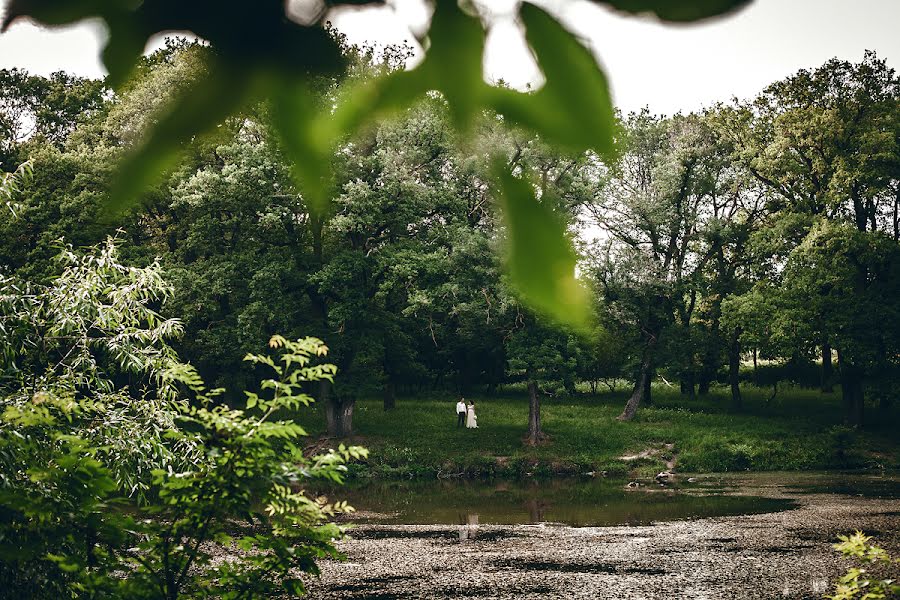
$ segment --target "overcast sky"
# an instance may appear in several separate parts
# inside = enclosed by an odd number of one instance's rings
[[[566,24],[590,43],[609,74],[616,104],[626,112],[646,105],[659,114],[693,110],[733,97],[748,98],[770,83],[803,68],[816,67],[833,56],[858,62],[866,49],[873,49],[894,68],[900,67],[900,0],[756,0],[749,7],[724,19],[688,26],[661,25],[651,19],[620,16],[583,0],[545,0],[541,3],[562,16]],[[43,76],[58,69],[84,76],[99,77],[105,73],[97,55],[105,33],[99,25],[88,23],[63,29],[43,30],[21,20],[0,37],[0,68],[20,67]],[[420,0],[396,0],[393,8],[350,10],[332,16],[337,26],[356,42],[388,43],[415,39],[409,30],[423,27],[429,17]],[[489,35],[485,69],[488,80],[501,78],[518,87],[541,79],[513,23],[499,18]],[[514,7],[515,0],[488,0],[492,6]],[[0,7],[5,7],[7,0],[0,0]]]

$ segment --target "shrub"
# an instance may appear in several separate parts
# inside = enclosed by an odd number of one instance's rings
[[[840,541],[833,547],[845,556],[853,558],[863,564],[885,571],[885,578],[874,577],[866,568],[852,567],[837,582],[833,595],[826,597],[832,600],[850,600],[858,598],[862,600],[874,600],[900,597],[900,586],[894,578],[889,578],[892,567],[895,577],[900,560],[894,559],[884,550],[870,543],[871,538],[858,531],[850,536],[838,536]]]
[[[157,264],[141,270],[119,264],[113,239],[95,254],[81,258],[64,251],[65,269],[52,286],[41,288],[6,279],[0,280],[0,326],[8,336],[0,368],[0,584],[20,597],[65,597],[160,598],[197,597],[246,598],[305,591],[299,573],[317,573],[316,559],[339,556],[332,542],[343,532],[327,518],[352,509],[344,503],[305,496],[304,482],[317,477],[341,483],[346,461],[367,455],[363,448],[343,446],[306,458],[297,442],[306,432],[293,421],[276,419],[312,402],[301,388],[323,379],[331,381],[336,367],[317,363],[328,351],[317,338],[290,341],[275,335],[269,345],[279,355],[249,354],[244,359],[273,372],[257,392],[248,392],[242,409],[214,403],[221,390],[208,391],[194,368],[180,363],[165,341],[180,330],[177,321],[163,319],[148,307],[164,298],[166,289]],[[123,377],[143,388],[137,395],[113,384]]]

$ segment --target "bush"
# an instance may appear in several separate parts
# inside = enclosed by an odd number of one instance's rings
[[[846,574],[839,579],[831,596],[826,596],[831,600],[850,600],[858,598],[862,600],[873,600],[893,598],[900,598],[900,584],[896,583],[897,570],[900,560],[894,559],[884,550],[870,543],[871,538],[858,531],[850,536],[838,536],[840,541],[833,547],[846,557],[850,557],[881,572],[881,575],[872,574],[865,568],[851,567]]]
[[[343,446],[306,458],[297,442],[306,432],[293,421],[274,419],[277,414],[289,414],[313,400],[301,391],[312,382],[333,379],[335,366],[316,363],[328,349],[314,337],[293,341],[275,335],[269,344],[279,357],[249,353],[244,359],[275,373],[262,382],[260,392],[247,392],[245,405],[239,409],[214,403],[221,390],[207,391],[194,368],[180,363],[165,341],[178,330],[177,322],[163,320],[147,307],[166,293],[157,265],[133,270],[119,265],[112,240],[95,255],[79,258],[67,252],[68,266],[53,286],[42,290],[5,279],[0,282],[0,326],[10,335],[0,374],[0,582],[22,598],[59,597],[166,598],[210,596],[233,598],[304,593],[299,573],[317,573],[316,559],[339,556],[332,542],[344,532],[327,518],[351,507],[304,495],[303,483],[316,477],[341,483],[346,461],[367,455],[363,448]],[[123,374],[144,386],[139,396],[112,384]]]

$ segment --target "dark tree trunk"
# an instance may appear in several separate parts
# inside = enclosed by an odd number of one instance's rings
[[[684,376],[681,380],[681,394],[686,395],[691,399],[695,399],[695,373],[691,371],[684,375]]]
[[[386,412],[395,408],[396,399],[395,384],[389,380],[383,384],[383,403],[384,409]]]
[[[536,382],[529,375],[528,386],[529,402],[528,444],[536,445],[543,436],[541,428],[540,409],[540,401]]]
[[[324,402],[326,415],[327,431],[330,436],[341,438],[350,436],[353,432],[352,425],[353,410],[355,405],[355,399],[351,398],[339,398],[331,393],[331,384],[325,380],[320,383],[320,401]]]
[[[821,387],[821,391],[825,393],[833,393],[833,376],[832,353],[832,349],[828,340],[826,339],[822,344],[822,370],[821,374],[822,378]]]
[[[740,340],[741,328],[737,326],[730,336],[728,353],[729,359],[729,381],[732,397],[732,408],[737,411],[742,410],[742,399],[739,382],[740,376],[740,363],[741,355]]]
[[[703,373],[699,379],[698,388],[698,394],[702,396],[707,395],[709,392],[711,381],[709,374]]]
[[[863,375],[860,369],[845,358],[839,348],[838,355],[840,374],[840,380],[842,391],[842,398],[845,411],[845,422],[849,425],[859,427],[863,426],[864,408]]]
[[[755,386],[759,386],[758,374],[757,370],[758,364],[757,365],[758,357],[758,351],[755,346],[753,349],[753,382]]]
[[[650,386],[652,380],[653,370],[653,356],[657,338],[653,335],[647,342],[643,354],[640,370],[636,379],[632,394],[627,402],[623,412],[616,418],[619,420],[632,420],[642,402],[648,403]]]

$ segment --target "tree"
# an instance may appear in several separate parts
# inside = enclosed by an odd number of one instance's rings
[[[63,72],[55,72],[46,78],[30,74],[20,69],[0,69],[0,164],[8,166],[20,161],[21,146],[27,142],[45,142],[60,148],[78,124],[92,118],[107,107],[105,96],[107,89],[102,81],[76,77]]]
[[[585,213],[607,236],[594,250],[592,258],[593,270],[607,304],[623,322],[631,325],[639,336],[640,357],[632,393],[619,419],[632,419],[640,404],[651,402],[651,383],[657,368],[662,338],[682,329],[682,340],[690,340],[690,330],[702,289],[701,284],[710,260],[719,254],[725,262],[725,252],[720,230],[725,220],[736,216],[739,211],[734,199],[741,191],[728,190],[724,168],[717,156],[718,144],[704,120],[695,115],[657,118],[644,111],[624,119],[620,140],[621,158],[608,168],[594,169],[594,194],[584,204]]]
[[[896,242],[900,237],[897,223],[900,153],[896,134],[900,121],[900,78],[870,51],[859,64],[833,59],[814,71],[802,71],[767,88],[756,100],[725,113],[723,132],[734,142],[736,159],[773,194],[769,203],[768,233],[757,246],[766,250],[769,276],[779,280],[783,266],[791,262],[791,256],[821,224],[821,220],[852,224],[862,235],[878,235],[884,231]],[[839,335],[827,328],[835,308],[850,306],[833,303],[826,291],[814,287],[808,290],[812,295],[801,298],[788,293],[781,305],[804,313],[813,326],[802,346],[816,345],[821,355],[823,389],[830,388],[832,349],[842,350],[833,342]],[[867,368],[854,364],[846,351],[840,372],[845,402],[852,407],[863,401],[856,398],[860,374]],[[856,281],[863,282],[869,278],[867,263],[858,263]],[[863,294],[864,285],[857,285],[856,292]],[[810,307],[818,307],[816,314],[809,314]],[[873,246],[883,247],[873,239]]]
[[[577,362],[576,355],[577,340],[574,336],[541,322],[533,314],[524,311],[517,313],[509,339],[507,350],[510,370],[522,374],[527,387],[529,402],[529,414],[526,441],[529,445],[536,445],[547,438],[542,429],[540,413],[540,396],[557,388],[561,388],[570,393],[574,393],[574,381]]]

